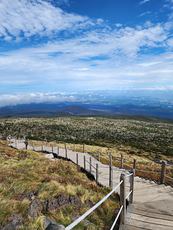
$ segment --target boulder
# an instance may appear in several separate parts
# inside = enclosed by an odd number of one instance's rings
[[[86,206],[90,208],[92,208],[94,205],[91,200],[86,200]],[[94,212],[97,214],[97,210],[95,208]]]
[[[44,230],[65,230],[65,227],[63,225],[55,224],[50,223],[46,229]]]
[[[74,205],[82,207],[84,206],[82,202],[74,195],[72,195],[72,197],[71,195],[69,199],[71,203],[73,205]]]
[[[49,224],[55,224],[56,226],[57,223],[46,217],[46,218],[43,219],[43,225],[46,229],[47,228]]]
[[[21,222],[15,219],[13,219],[13,220],[1,229],[2,230],[15,230],[19,229],[22,225]]]
[[[28,219],[31,218],[36,218],[38,216],[38,212],[41,212],[43,210],[43,206],[42,205],[38,199],[37,199],[32,202],[28,211],[27,214]]]
[[[49,211],[54,211],[59,208],[60,208],[69,204],[69,202],[67,194],[63,193],[61,194],[56,198],[51,199],[50,201],[49,197],[43,204],[44,210]]]
[[[48,218],[44,218],[43,221],[43,226],[47,229],[56,229],[63,230],[66,228],[62,225],[58,224],[50,219]]]
[[[116,202],[116,200],[114,199],[112,195],[110,195],[109,198],[111,201]]]
[[[13,211],[11,215],[8,219],[9,223],[10,222],[14,220],[15,219],[19,221],[20,222],[22,222],[23,218],[21,214],[19,213],[20,214],[16,214],[15,210],[14,213]]]

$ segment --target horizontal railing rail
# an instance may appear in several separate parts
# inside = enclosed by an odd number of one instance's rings
[[[103,203],[106,199],[110,197],[111,194],[112,196],[112,193],[116,191],[116,190],[123,182],[124,181],[120,181],[118,185],[109,193],[100,201],[85,213],[80,217],[64,229],[69,230],[73,228],[74,227],[83,220],[91,213]]]

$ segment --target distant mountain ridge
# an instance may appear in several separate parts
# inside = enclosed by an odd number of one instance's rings
[[[93,115],[104,114],[99,111],[93,110],[95,109],[91,110],[86,108],[82,106],[70,106],[66,108],[61,111],[62,112],[67,112],[71,114],[72,115]]]
[[[44,103],[35,104],[37,103],[11,106],[1,107],[0,110],[0,118],[11,117],[46,117],[53,116],[51,117],[74,116],[81,116],[100,115],[119,116],[123,115],[132,116],[140,116],[170,119],[173,119],[173,108],[164,108],[157,106],[144,106],[129,104],[121,104],[121,103],[114,105],[110,105],[98,103],[92,104],[84,102],[85,104],[74,102],[75,103],[69,102],[64,103],[58,103],[54,104]]]

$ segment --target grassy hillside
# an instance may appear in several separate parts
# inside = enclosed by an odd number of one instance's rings
[[[5,136],[11,135],[18,137],[25,137],[28,139],[44,141],[46,139],[49,141],[55,141],[74,143],[83,143],[110,148],[115,148],[119,151],[122,150],[129,154],[140,156],[144,156],[150,159],[159,159],[172,160],[173,154],[173,125],[169,119],[170,123],[166,120],[140,116],[128,117],[123,116],[118,118],[116,117],[81,117],[73,116],[71,117],[45,118],[16,118],[0,119],[0,133]]]
[[[15,210],[16,214],[20,213],[23,217],[21,229],[29,230],[38,229],[45,229],[43,226],[43,219],[47,217],[56,222],[65,225],[63,226],[68,226],[72,221],[71,217],[81,215],[89,209],[85,202],[90,199],[94,205],[105,196],[111,190],[108,188],[99,187],[94,181],[90,181],[85,174],[79,171],[73,163],[61,160],[53,161],[45,157],[42,153],[23,150],[24,151],[19,151],[6,146],[6,141],[0,140],[0,211],[0,229],[7,224],[11,215]],[[73,229],[109,229],[118,211],[119,205],[118,197],[114,195],[115,202],[109,199],[100,206],[97,211],[90,214],[87,219],[94,224],[85,228],[83,222]],[[33,199],[38,199],[43,204],[47,198],[52,199],[58,197],[61,193],[66,193],[69,198],[72,195],[76,195],[77,197],[84,205],[83,207],[74,206],[70,204],[54,211],[48,211],[44,210],[38,213],[37,218],[27,218],[27,213],[30,205]],[[29,193],[35,194],[29,199],[21,199]]]

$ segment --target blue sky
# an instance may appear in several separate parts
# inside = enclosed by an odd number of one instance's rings
[[[165,91],[169,90],[173,91],[173,0],[12,0],[0,0],[0,106],[8,105],[21,102],[21,98],[27,97],[28,102],[35,102],[35,98],[39,96],[41,101],[52,101],[52,95],[58,95],[54,92],[71,92],[93,90],[138,90],[144,90],[149,91],[160,90]],[[67,94],[64,100],[72,100]],[[56,101],[62,101],[62,98],[57,97]]]

